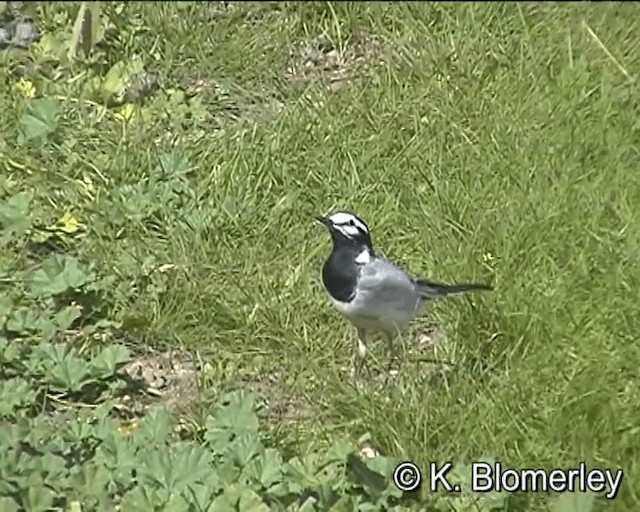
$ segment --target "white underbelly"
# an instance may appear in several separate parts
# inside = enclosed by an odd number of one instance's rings
[[[394,335],[405,329],[412,320],[423,311],[426,301],[416,300],[415,304],[405,305],[386,304],[376,310],[364,310],[357,300],[347,303],[338,301],[329,295],[331,301],[338,311],[357,327],[364,330],[382,332]]]

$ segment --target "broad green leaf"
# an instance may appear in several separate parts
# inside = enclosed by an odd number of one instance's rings
[[[331,482],[326,482],[319,485],[314,489],[314,493],[318,499],[318,508],[325,510],[331,508],[334,503],[338,500],[339,496],[338,489],[338,480],[334,480]]]
[[[124,494],[121,504],[121,510],[124,510],[132,512],[147,512],[160,509],[163,503],[152,488],[148,488],[138,485],[131,490]]]
[[[65,466],[66,462],[63,457],[50,453],[44,453],[37,461],[37,466],[38,472],[44,476],[46,483],[57,486],[64,486],[67,478],[66,475],[67,471]]]
[[[196,506],[196,510],[207,510],[213,500],[214,492],[218,491],[218,489],[213,489],[208,482],[200,484],[193,484],[183,493],[189,497],[189,502]]]
[[[121,98],[123,97],[126,90],[127,81],[128,77],[125,63],[120,61],[112,66],[106,74],[102,85],[103,99],[107,101],[114,97]]]
[[[112,66],[106,74],[102,84],[102,96],[103,101],[108,102],[112,100],[122,101],[130,84],[133,77],[144,70],[144,65],[140,59],[134,59],[129,62],[118,61]]]
[[[215,481],[216,475],[209,461],[210,454],[201,446],[182,444],[172,445],[170,449],[153,451],[140,458],[139,475],[151,485],[156,485],[172,493],[184,491],[188,486],[194,483],[202,483],[207,480]]]
[[[168,512],[183,512],[190,509],[190,503],[186,501],[184,497],[180,494],[171,494],[168,499],[165,503],[162,510]]]
[[[5,322],[8,316],[14,307],[14,301],[11,296],[6,295],[2,295],[0,298],[0,326]]]
[[[321,471],[324,461],[320,454],[316,453],[310,453],[301,457],[294,457],[284,465],[285,479],[286,483],[298,484],[303,489],[313,488],[321,483],[325,480],[326,474]]]
[[[154,170],[154,174],[159,173],[169,179],[181,176],[188,172],[190,168],[188,157],[184,154],[179,152],[168,152],[159,154],[159,159],[160,167]]]
[[[355,510],[360,510],[357,504],[359,497],[355,496],[341,495],[329,510],[329,512],[349,512]],[[404,511],[404,508],[400,508],[398,512]],[[410,510],[408,507],[406,510]]]
[[[33,331],[38,330],[38,326],[39,314],[26,307],[21,307],[13,312],[6,322],[6,329],[11,332],[20,333],[27,333]]]
[[[93,425],[84,421],[80,421],[77,417],[75,421],[70,421],[62,435],[65,442],[76,443],[83,441],[95,436]]]
[[[31,351],[31,352],[25,360],[23,360],[23,365],[25,373],[30,374],[37,374],[41,372],[46,370],[47,362],[51,365],[50,361],[46,360],[42,357],[37,349]]]
[[[378,456],[370,459],[365,459],[366,466],[377,474],[388,477],[386,478],[387,485],[383,492],[384,497],[391,496],[398,498],[402,497],[403,492],[391,483],[391,476],[397,464],[396,460],[392,458],[382,456]]]
[[[65,307],[58,311],[54,316],[54,322],[60,331],[64,331],[70,328],[75,320],[77,320],[81,315],[80,308],[74,305]]]
[[[97,460],[101,460],[111,472],[111,477],[116,484],[125,486],[130,484],[131,476],[131,472],[138,469],[140,465],[139,452],[139,447],[134,444],[130,438],[115,433],[115,427],[110,427],[110,423],[104,422],[102,428],[105,434],[101,436],[102,442],[96,451],[97,456]],[[108,430],[112,431],[110,433],[106,432]]]
[[[392,468],[387,474],[382,474],[365,462],[355,454],[348,454],[347,461],[347,471],[352,474],[356,482],[363,486],[370,495],[377,495],[382,493],[391,482],[390,476],[392,473]]]
[[[298,512],[315,512],[319,509],[316,506],[317,500],[313,495],[307,497],[298,510]],[[364,509],[358,508],[359,511]],[[379,510],[377,507],[375,510]]]
[[[37,43],[32,46],[34,57],[38,62],[52,60],[66,63],[66,50],[67,46],[66,35],[57,31],[55,32],[45,32]]]
[[[4,512],[19,512],[20,508],[14,499],[4,496],[0,498],[0,509]]]
[[[58,119],[62,109],[60,102],[52,98],[33,99],[28,102],[24,112],[19,121],[19,126],[18,143],[22,145],[28,143],[33,143],[37,145],[43,144],[51,134],[57,131],[58,127]]]
[[[0,381],[0,417],[11,415],[16,408],[33,403],[36,398],[37,393],[26,380],[20,377],[16,378]]]
[[[28,278],[32,294],[40,297],[53,296],[57,295],[71,289],[76,290],[91,281],[93,276],[86,272],[76,258],[66,255],[54,254],[43,261],[39,269],[35,270]]]
[[[172,418],[166,410],[162,409],[158,409],[150,412],[144,419],[141,426],[135,434],[136,439],[144,443],[148,446],[153,446],[164,443],[167,439],[172,430],[171,425]]]
[[[257,493],[248,487],[241,490],[237,510],[240,512],[269,512],[271,509],[265,504]]]
[[[108,469],[101,465],[97,465],[94,463],[86,463],[79,467],[77,473],[70,478],[70,487],[77,489],[81,489],[84,496],[97,498],[99,502],[104,502],[108,500],[107,488],[111,481],[111,476]]]
[[[491,492],[483,493],[477,496],[479,503],[483,506],[491,510],[497,509],[498,510],[504,509],[511,494],[505,491],[493,491]]]
[[[57,330],[55,324],[50,319],[43,315],[42,315],[37,319],[36,326],[37,330],[40,334],[41,338],[45,341],[50,341],[54,337]]]
[[[69,45],[67,56],[70,62],[75,58],[78,47],[82,48],[85,58],[90,55],[91,50],[98,40],[101,26],[100,11],[100,2],[81,2],[73,29]]]
[[[103,378],[113,376],[121,366],[130,360],[131,354],[127,348],[121,345],[113,345],[105,348],[91,360],[91,366],[93,367],[95,375]]]
[[[0,229],[2,229],[2,242],[3,244],[15,236],[19,237],[25,235],[31,227],[33,219],[30,215],[31,211],[31,203],[33,199],[33,192],[29,191],[24,191],[14,195],[7,200],[0,203]]]
[[[55,494],[48,488],[44,486],[42,482],[37,484],[30,483],[29,487],[23,495],[23,499],[27,509],[31,512],[44,512],[50,510],[53,504]]]
[[[0,336],[0,365],[4,364],[8,364],[19,358],[20,354],[20,346],[16,343],[12,343],[6,338]]]
[[[258,479],[264,488],[268,488],[283,479],[283,460],[281,454],[276,450],[268,447],[261,455],[258,459],[253,461],[258,472]]]
[[[352,444],[347,439],[341,438],[334,443],[329,449],[326,456],[327,462],[332,461],[342,462],[346,462],[348,456],[353,453],[354,448]]]
[[[68,356],[52,368],[49,375],[51,387],[74,392],[80,391],[84,385],[88,383],[89,368],[87,364],[84,360],[74,356]]]
[[[25,472],[29,470],[27,466],[29,462],[27,455],[18,451],[15,446],[8,445],[0,453],[0,474],[12,474],[13,478],[11,480],[4,478],[0,479],[0,492],[4,495],[10,495],[21,490],[24,486],[26,479],[24,476]],[[18,443],[23,441],[22,436],[20,436]]]
[[[385,510],[385,508],[381,508],[379,504],[370,502],[361,502],[358,506],[356,510],[359,512],[377,512],[380,510]],[[466,508],[464,512],[484,512],[486,511],[466,510]],[[457,511],[451,510],[450,512],[459,512]],[[462,512],[464,511],[459,511]]]
[[[8,331],[23,334],[38,333],[45,340],[49,340],[55,335],[56,327],[54,323],[45,315],[27,308],[22,307],[18,309],[8,318],[5,326]]]
[[[222,461],[216,463],[216,468],[217,474],[221,481],[221,485],[223,485],[222,482],[228,484],[237,482],[239,480],[243,470],[243,468],[238,467],[230,458],[226,457],[222,459]]]
[[[224,453],[231,439],[247,434],[255,434],[258,430],[258,420],[256,412],[255,394],[241,390],[228,393],[222,397],[212,416],[207,419],[205,439],[216,453]]]
[[[232,452],[234,461],[241,467],[245,467],[249,462],[260,454],[264,449],[258,437],[255,433],[251,433],[247,434],[244,434],[232,440]]]
[[[207,512],[228,512],[233,510],[237,510],[237,504],[239,500],[238,496],[227,493],[223,493],[223,494],[215,498],[209,508]]]
[[[80,2],[77,13],[72,32],[71,37],[68,43],[67,59],[72,62],[75,58],[77,50],[81,45],[86,57],[89,52],[91,43],[90,36],[90,28],[89,31],[89,38],[83,37],[83,28],[86,32],[86,27],[91,25],[91,13],[87,13],[87,2]]]
[[[69,354],[75,353],[73,349],[62,343],[51,344],[47,343],[40,343],[33,352],[32,354],[41,357],[42,359],[51,360],[48,362],[55,364],[62,362]]]
[[[45,378],[49,378],[50,374],[56,366],[60,364],[67,356],[70,351],[69,348],[62,344],[53,344],[42,342],[31,351],[30,355],[28,368],[30,368],[32,373],[36,373],[41,372],[45,374]]]

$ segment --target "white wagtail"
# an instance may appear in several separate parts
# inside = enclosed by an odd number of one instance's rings
[[[357,329],[358,344],[354,364],[354,376],[358,376],[366,354],[366,332],[377,332],[385,335],[388,342],[388,351],[392,352],[392,339],[421,313],[429,300],[457,293],[481,290],[492,290],[492,286],[471,283],[448,285],[420,279],[406,272],[395,264],[377,255],[374,250],[368,226],[363,219],[348,211],[340,211],[328,216],[315,216],[317,220],[327,227],[332,237],[333,249],[322,269],[322,281],[332,303]]]

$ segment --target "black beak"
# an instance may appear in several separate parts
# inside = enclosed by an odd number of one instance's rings
[[[314,215],[314,219],[326,226],[329,227],[330,224],[328,218],[320,215],[316,215],[315,217]]]

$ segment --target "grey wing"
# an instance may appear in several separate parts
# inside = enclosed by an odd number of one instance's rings
[[[421,300],[415,279],[391,262],[379,258],[362,267],[358,284],[359,290],[357,300],[363,304],[373,315],[398,317],[398,319],[413,318]]]

